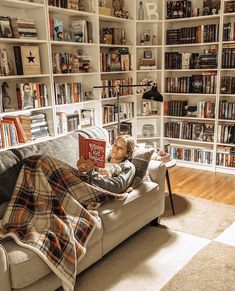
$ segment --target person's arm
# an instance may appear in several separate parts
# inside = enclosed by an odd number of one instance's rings
[[[129,161],[125,161],[122,165],[122,172],[116,177],[109,177],[100,175],[95,169],[92,170],[87,173],[90,179],[91,183],[100,187],[104,189],[105,190],[115,193],[122,193],[126,191],[126,190],[131,184],[133,180],[135,173],[135,169],[134,165],[130,162]]]

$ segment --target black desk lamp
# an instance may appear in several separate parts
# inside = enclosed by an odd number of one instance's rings
[[[123,85],[119,84],[115,86],[93,86],[94,90],[96,87],[97,89],[100,88],[100,89],[105,88],[116,88],[117,96],[118,117],[118,122],[117,120],[118,128],[118,135],[120,132],[120,119],[119,108],[120,100],[119,96],[120,88],[140,87],[146,87],[151,86],[151,87],[151,89],[143,93],[142,97],[143,99],[147,99],[152,101],[163,102],[163,97],[157,88],[157,83],[153,83],[152,86],[151,83],[149,84],[135,84]]]

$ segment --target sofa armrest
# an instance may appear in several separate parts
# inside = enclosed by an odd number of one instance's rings
[[[149,174],[152,181],[158,183],[159,187],[161,192],[164,193],[165,189],[165,178],[166,168],[165,164],[160,161],[152,160],[151,160],[149,164],[148,169]]]
[[[9,271],[9,264],[7,255],[6,251],[2,245],[0,243],[0,287],[1,285],[0,289],[5,291],[9,291],[12,289],[11,286],[11,281]]]

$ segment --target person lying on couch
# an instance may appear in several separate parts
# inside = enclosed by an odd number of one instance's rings
[[[91,161],[87,161],[81,158],[77,163],[78,170],[78,174],[82,177],[85,171],[90,183],[98,186],[108,191],[115,193],[122,193],[126,191],[131,184],[135,174],[135,166],[129,161],[131,160],[136,146],[134,140],[130,136],[126,135],[117,137],[113,145],[105,168],[100,168],[94,167],[94,163]]]
[[[41,257],[62,280],[64,286],[72,291],[76,278],[76,267],[79,259],[83,257],[86,251],[86,246],[96,227],[98,220],[93,210],[87,210],[87,202],[92,201],[99,204],[116,199],[121,199],[127,197],[125,191],[131,184],[135,175],[135,166],[128,160],[132,155],[135,148],[134,140],[128,136],[117,137],[113,145],[110,156],[111,168],[107,169],[104,176],[104,170],[100,171],[94,168],[93,164],[82,159],[78,161],[78,170],[65,163],[54,158],[44,155],[37,155],[26,158],[20,172],[10,201],[0,226],[0,238],[4,238],[9,236],[13,237],[18,244],[34,251]],[[89,177],[92,183],[88,184],[79,177],[84,170]],[[110,169],[116,173],[116,175],[110,174]]]

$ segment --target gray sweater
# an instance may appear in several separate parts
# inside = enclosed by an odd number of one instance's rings
[[[86,174],[89,176],[90,180],[91,183],[111,192],[116,193],[124,193],[131,184],[134,178],[135,174],[135,166],[129,161],[127,160],[119,164],[121,167],[122,171],[118,175],[114,177],[110,177],[104,176],[99,174],[96,169],[94,169]]]

